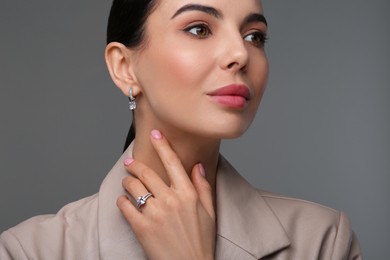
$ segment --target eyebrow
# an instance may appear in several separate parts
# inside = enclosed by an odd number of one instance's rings
[[[267,21],[264,15],[257,13],[252,13],[248,15],[245,19],[243,24],[246,24],[255,22],[259,22],[264,23],[267,27],[268,25]]]
[[[213,16],[218,19],[224,18],[223,17],[222,13],[218,10],[212,7],[198,4],[188,4],[186,5],[185,5],[176,11],[174,15],[170,18],[172,19],[184,12],[191,11],[200,11]]]
[[[223,17],[222,12],[212,7],[198,4],[187,4],[176,11],[174,15],[170,18],[172,19],[184,12],[191,11],[200,11],[213,16],[218,19],[224,18]],[[268,25],[267,20],[266,20],[265,16],[259,13],[250,13],[245,19],[243,23],[244,24],[246,24],[255,22],[259,22],[264,23],[267,27]]]

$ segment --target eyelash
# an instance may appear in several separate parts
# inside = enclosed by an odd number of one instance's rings
[[[202,23],[198,24],[192,25],[184,29],[184,31],[190,34],[195,37],[200,39],[204,39],[208,37],[213,34],[212,33],[211,30],[208,25]],[[190,32],[195,29],[202,29],[206,30],[207,35],[205,36],[201,36],[195,33],[196,32]]]
[[[195,37],[199,39],[205,39],[212,35],[212,31],[211,30],[207,24],[199,23],[201,24],[198,24],[192,25],[184,29],[185,32],[190,34],[190,35]],[[264,46],[268,39],[267,34],[261,31],[255,31],[251,33],[244,36],[243,39],[251,43],[256,47],[261,48]],[[259,38],[258,42],[254,42],[253,40],[254,36]],[[199,29],[204,31],[205,34],[201,35],[199,35]],[[248,37],[252,35],[252,40],[247,40],[247,36]]]
[[[256,31],[244,36],[244,39],[245,41],[248,36],[252,36],[252,38],[250,42],[257,47],[262,48],[268,40],[267,34],[264,32],[260,31]],[[258,42],[255,43],[253,40],[253,37],[259,37]]]

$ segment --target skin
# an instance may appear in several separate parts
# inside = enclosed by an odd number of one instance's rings
[[[139,212],[125,196],[118,199],[118,206],[128,221],[144,248],[150,259],[213,259],[215,240],[215,185],[220,143],[221,139],[237,137],[244,133],[253,120],[265,88],[268,74],[268,64],[261,38],[267,29],[266,24],[260,21],[244,23],[246,17],[252,13],[263,14],[261,6],[257,0],[170,0],[160,2],[148,18],[146,24],[146,39],[142,48],[130,49],[119,43],[110,43],[106,49],[106,60],[111,77],[126,96],[131,86],[137,102],[135,113],[136,137],[134,141],[133,158],[128,158],[125,163],[125,168],[132,174],[123,181],[123,185],[134,198],[146,194],[149,190],[153,195]],[[243,107],[237,108],[226,107],[209,96],[212,91],[231,84],[243,84],[249,89],[250,97]],[[207,6],[218,10],[218,16],[194,9],[175,14],[179,9],[190,3]]]

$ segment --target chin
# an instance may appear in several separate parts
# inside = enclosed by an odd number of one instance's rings
[[[215,138],[220,139],[233,139],[241,137],[246,131],[247,130],[249,126],[245,127],[242,127],[242,124],[241,126],[236,128],[228,127],[224,127],[218,128],[222,130],[221,131],[217,131],[213,134],[215,134]]]
[[[208,127],[207,128],[199,129],[201,131],[206,131],[204,130],[208,131],[203,133],[215,139],[233,139],[241,137],[248,129],[250,126],[253,120],[250,120],[253,118],[246,118],[244,121],[242,117],[238,121],[236,117],[235,120],[228,120],[232,118],[225,118],[225,120],[214,120],[214,122],[208,122]]]
[[[229,133],[221,137],[221,139],[235,139],[240,137],[246,132],[244,131],[236,131],[238,132]]]

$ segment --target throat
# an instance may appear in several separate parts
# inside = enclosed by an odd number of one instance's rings
[[[194,166],[201,163],[205,169],[206,178],[214,191],[219,156],[220,140],[203,140],[195,138],[190,138],[180,139],[172,137],[167,134],[164,136],[169,142],[172,149],[178,157],[185,172],[191,180],[191,174]],[[150,141],[149,132],[143,135],[138,133],[134,141],[133,155],[134,159],[139,160],[159,175],[166,184],[170,186],[169,174],[165,168],[159,156]]]

